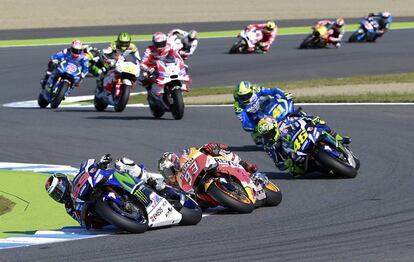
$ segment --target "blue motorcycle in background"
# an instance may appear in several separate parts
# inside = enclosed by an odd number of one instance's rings
[[[50,104],[51,108],[57,108],[65,97],[68,96],[73,88],[73,86],[80,78],[82,71],[81,66],[68,60],[63,60],[65,61],[60,62],[55,70],[49,78],[48,84],[44,89],[42,88],[38,97],[38,105],[42,108],[46,108]]]
[[[77,176],[77,181],[83,181],[73,185],[72,198],[84,202],[81,212],[81,217],[83,221],[87,221],[86,217],[93,217],[95,220],[107,222],[104,224],[112,225],[123,231],[134,233],[142,233],[151,228],[173,225],[195,225],[202,219],[202,213],[201,209],[195,201],[183,192],[167,185],[159,194],[141,180],[126,173],[119,172],[115,169],[99,169],[92,167],[93,170],[86,170],[83,166]]]
[[[384,26],[380,23],[385,23],[380,20],[382,19],[368,18],[364,18],[360,23],[360,27],[349,37],[348,42],[375,42],[378,37],[381,37],[390,26],[393,20],[392,16],[389,16],[386,21]],[[384,27],[385,32],[377,32]]]
[[[250,130],[254,130],[251,135],[256,145],[260,145],[263,144],[262,138],[256,131],[256,127],[260,119],[266,116],[272,117],[279,121],[287,117],[287,116],[295,111],[294,107],[294,103],[292,99],[287,99],[286,96],[278,95],[277,97],[273,97],[267,96],[254,99],[253,101],[244,111],[239,117],[243,122],[246,121],[245,125],[249,127]]]

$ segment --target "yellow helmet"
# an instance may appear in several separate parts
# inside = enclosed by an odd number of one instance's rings
[[[265,117],[261,119],[260,119],[257,126],[256,127],[256,132],[260,135],[266,140],[270,140],[277,141],[280,135],[279,127],[277,122],[275,118],[269,117]]]
[[[250,82],[246,81],[241,81],[236,87],[235,91],[234,92],[234,96],[239,99],[242,103],[248,103],[253,95],[254,93],[254,88],[252,84]]]
[[[266,24],[266,30],[271,31],[273,31],[276,27],[276,25],[274,21],[268,21]]]

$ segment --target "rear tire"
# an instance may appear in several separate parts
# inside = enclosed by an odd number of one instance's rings
[[[120,229],[133,233],[141,233],[145,232],[148,228],[148,218],[145,223],[138,223],[119,214],[113,210],[107,202],[102,199],[104,198],[99,198],[96,203],[95,210],[99,215],[102,218],[106,221]],[[145,210],[142,206],[138,205],[139,208]]]
[[[173,103],[170,107],[171,112],[174,118],[174,119],[179,120],[183,118],[184,112],[184,103],[183,99],[182,92],[180,89],[176,89],[171,92],[172,100],[173,98]]]
[[[124,83],[121,87],[122,93],[120,97],[115,99],[114,97],[114,108],[116,112],[122,112],[125,108],[128,103],[129,98],[130,94],[130,86],[125,84]]]
[[[325,169],[329,172],[331,172],[331,171],[336,175],[342,177],[348,178],[352,178],[356,177],[357,173],[356,169],[344,163],[343,162],[327,153],[327,152],[320,150],[316,155],[317,160],[323,167]]]
[[[97,98],[97,97],[95,93],[94,100],[94,106],[96,110],[102,112],[100,111],[104,111],[107,108],[108,104],[104,103],[101,99]]]
[[[38,104],[40,108],[46,108],[49,103],[44,97],[42,94],[39,94],[38,99]]]
[[[207,190],[207,192],[212,198],[218,202],[223,206],[228,208],[233,211],[240,213],[251,213],[254,209],[254,205],[250,200],[248,197],[246,191],[244,195],[248,200],[248,203],[244,203],[230,196],[231,192],[226,192],[223,188],[222,190],[222,186],[217,185],[218,181],[213,181]]]
[[[66,93],[69,87],[69,83],[68,83],[65,81],[63,81],[63,82],[60,89],[58,91],[56,95],[52,97],[52,100],[50,104],[52,109],[58,108],[58,107],[65,96]],[[57,82],[56,84],[58,84]]]
[[[266,198],[264,204],[266,206],[276,206],[280,204],[282,200],[282,194],[279,188],[271,182],[269,182],[269,183],[265,188]]]

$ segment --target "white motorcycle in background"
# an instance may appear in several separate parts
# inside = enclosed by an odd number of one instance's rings
[[[239,53],[247,53],[249,48],[251,49],[253,48],[256,50],[260,49],[259,43],[260,43],[263,38],[263,34],[260,30],[245,28],[245,29],[241,31],[236,42],[233,45],[229,51],[230,54]]]

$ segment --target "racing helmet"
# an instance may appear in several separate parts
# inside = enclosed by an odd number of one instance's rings
[[[343,18],[342,17],[338,18],[335,22],[334,25],[339,28],[343,27],[345,24],[345,22]]]
[[[116,170],[122,173],[126,173],[134,177],[136,177],[140,178],[142,174],[142,168],[137,165],[134,161],[129,158],[125,157],[120,158],[122,159],[117,159],[114,164]]]
[[[381,13],[381,17],[385,19],[388,19],[391,15],[391,13],[386,11],[382,12]]]
[[[120,34],[119,32],[116,42],[116,48],[122,51],[124,51],[128,49],[130,45],[131,41],[131,37],[129,33],[127,32],[121,32]]]
[[[258,124],[256,128],[256,132],[260,135],[266,140],[278,141],[276,140],[280,137],[280,132],[278,124],[276,120],[276,119],[267,116],[259,120]]]
[[[196,30],[193,30],[189,31],[188,35],[188,39],[191,41],[195,40],[196,39],[197,39],[198,34]]]
[[[77,58],[80,56],[83,50],[83,46],[81,41],[79,40],[74,40],[71,45],[71,47],[70,49],[72,57]]]
[[[153,34],[152,41],[153,45],[157,48],[162,48],[166,47],[167,43],[167,38],[166,34],[165,34],[161,32],[157,32]]]
[[[266,30],[269,31],[273,31],[276,27],[276,25],[274,21],[268,21],[266,24]]]
[[[254,93],[254,89],[252,85],[249,81],[241,81],[236,87],[234,94],[234,96],[240,100],[243,104],[249,103]]]
[[[179,172],[180,166],[179,158],[177,154],[170,152],[164,152],[162,156],[158,161],[158,169],[165,179],[169,180]]]
[[[50,197],[54,199],[56,201],[60,203],[65,203],[68,198],[69,200],[72,186],[72,184],[67,176],[63,174],[59,173],[58,173],[49,177],[47,181],[46,180],[45,188]]]

